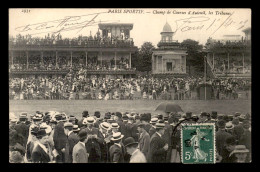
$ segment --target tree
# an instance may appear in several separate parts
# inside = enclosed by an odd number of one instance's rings
[[[146,42],[140,47],[142,48],[139,48],[137,53],[133,54],[132,63],[134,68],[135,66],[137,70],[140,71],[144,72],[144,71],[148,72],[151,71],[152,67],[152,51],[155,47],[153,46],[151,42]]]
[[[189,75],[190,73],[190,67],[192,66],[200,72],[202,72],[204,68],[204,63],[202,50],[203,46],[199,44],[200,43],[194,40],[188,39],[186,40],[184,40],[181,44],[182,46],[187,47],[187,59],[186,63],[189,68]]]

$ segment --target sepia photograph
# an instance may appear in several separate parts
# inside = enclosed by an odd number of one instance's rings
[[[8,46],[9,100],[9,163],[168,163],[191,164],[243,163],[252,163],[251,132],[251,20],[252,12],[250,8],[9,8]]]

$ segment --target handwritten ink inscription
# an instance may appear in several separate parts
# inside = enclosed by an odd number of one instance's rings
[[[15,29],[16,31],[24,33],[30,31],[30,32],[35,31],[33,32],[37,32],[30,35],[45,33],[59,34],[60,32],[76,30],[77,32],[75,33],[78,33],[83,29],[89,26],[93,26],[96,25],[101,22],[101,20],[97,20],[97,18],[102,14],[107,12],[101,12],[99,13],[95,13],[86,15],[76,16],[65,16],[64,18],[56,20],[39,23],[28,24],[23,26],[16,27]],[[102,19],[102,23],[117,22],[119,21],[115,20],[103,20]]]

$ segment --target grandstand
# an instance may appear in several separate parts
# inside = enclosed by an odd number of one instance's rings
[[[223,36],[227,39],[220,40],[216,40],[209,38],[206,44],[207,57],[207,61],[210,73],[215,77],[221,78],[225,77],[240,78],[251,78],[251,28],[248,28],[242,31],[245,33],[245,37],[241,37],[239,41],[237,35],[227,35]]]
[[[124,24],[122,23],[118,24],[108,23],[104,24],[100,23],[97,33],[93,36],[92,36],[91,32],[89,36],[81,36],[72,39],[64,38],[60,35],[52,35],[48,34],[45,38],[33,37],[30,35],[22,36],[17,34],[16,38],[10,37],[9,42],[9,67],[10,77],[36,77],[40,75],[42,76],[55,77],[64,77],[71,70],[77,70],[84,69],[85,75],[108,78],[126,78],[135,76],[136,72],[134,68],[132,68],[131,61],[131,57],[132,53],[136,52],[137,48],[134,44],[133,40],[130,36],[130,31],[133,27],[133,24]],[[101,34],[99,30],[102,30],[102,36]]]

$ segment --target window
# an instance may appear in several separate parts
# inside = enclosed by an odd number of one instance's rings
[[[167,71],[172,71],[172,62],[167,62]]]

